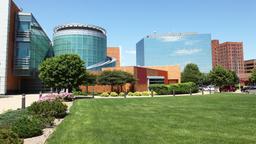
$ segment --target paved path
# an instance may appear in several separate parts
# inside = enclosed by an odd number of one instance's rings
[[[20,95],[4,95],[2,96],[1,94],[0,99],[0,114],[5,112],[6,111],[11,110],[15,110],[21,108],[21,102],[22,96]],[[31,104],[39,99],[39,94],[30,94],[26,95],[26,106],[32,105]]]
[[[4,96],[0,96],[0,114],[5,112],[9,110],[15,110],[21,108],[21,102],[22,96],[20,95],[8,95]],[[39,99],[39,94],[27,94],[26,97],[26,106],[30,106],[31,104]],[[149,97],[151,96],[127,96],[127,98],[142,98]],[[108,98],[124,98],[122,97],[107,97],[95,96],[95,98],[103,99]],[[202,95],[201,91],[200,93],[195,93],[191,96],[196,96]],[[157,97],[169,97],[174,95],[165,95],[163,96],[154,96]],[[190,96],[189,94],[183,94],[181,95],[175,95],[178,96]],[[208,92],[204,92],[205,95],[207,95],[210,93]],[[44,93],[43,95],[45,95]]]

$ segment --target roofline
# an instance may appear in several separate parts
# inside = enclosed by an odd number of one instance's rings
[[[70,24],[65,24],[56,26],[54,29],[54,33],[55,33],[64,28],[89,28],[101,31],[102,33],[106,35],[107,32],[106,31],[104,28],[94,25],[86,24],[72,23],[68,23]]]

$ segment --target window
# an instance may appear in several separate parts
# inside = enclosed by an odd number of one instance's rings
[[[21,32],[26,32],[30,30],[30,22],[25,22],[23,21],[19,23],[19,26],[18,31]]]
[[[16,57],[19,58],[27,58],[29,55],[29,51],[30,43],[26,42],[18,42],[17,45],[17,53]]]
[[[149,79],[149,84],[164,84],[164,79]]]

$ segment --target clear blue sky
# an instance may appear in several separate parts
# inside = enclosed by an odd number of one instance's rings
[[[218,39],[222,41],[244,41],[244,51],[245,59],[256,58],[256,0],[14,0],[23,10],[25,12],[32,12],[49,36],[52,39],[53,29],[56,25],[73,22],[98,25],[104,27],[108,33],[108,46],[122,46],[122,59],[123,65],[135,65],[135,46],[137,42],[145,36],[154,32],[160,33],[171,32],[188,32],[211,33],[213,39]]]

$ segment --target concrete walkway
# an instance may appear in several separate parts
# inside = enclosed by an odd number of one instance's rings
[[[22,95],[3,95],[5,96],[0,96],[0,114],[5,112],[9,110],[16,110],[20,108],[21,108],[21,103]],[[26,97],[26,107],[31,105],[34,102],[38,100],[39,100],[39,94],[27,94]],[[95,98],[100,99],[118,98],[125,98],[123,97],[107,97],[95,96]],[[141,98],[150,97],[152,96],[127,96],[127,98]],[[200,93],[195,93],[191,95],[193,96],[198,96],[202,95],[201,91]],[[168,95],[158,96],[159,95],[153,97],[169,97],[174,95],[172,95]],[[190,94],[182,94],[180,95],[175,95],[176,96],[190,96]],[[204,95],[208,95],[210,93],[208,92],[204,92]],[[43,95],[45,95],[44,93]]]
[[[1,95],[0,98],[0,114],[5,112],[9,110],[16,110],[20,108],[21,108],[21,102],[22,96],[20,95]],[[26,107],[31,105],[31,104],[39,99],[39,94],[29,94],[27,95],[26,96]]]

